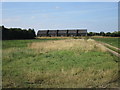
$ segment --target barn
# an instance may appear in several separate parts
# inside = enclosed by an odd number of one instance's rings
[[[58,30],[58,36],[67,36],[67,30]]]
[[[37,34],[37,37],[52,37],[63,36],[67,36],[71,37],[76,36],[87,36],[87,29],[73,29],[71,30],[39,30]]]

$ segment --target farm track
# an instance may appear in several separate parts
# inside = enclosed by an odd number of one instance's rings
[[[118,57],[120,57],[119,50],[120,52],[120,48],[115,47],[109,44],[97,41],[99,42],[97,43],[99,43],[105,46],[107,50],[108,51],[113,54],[117,56]],[[111,48],[112,48],[112,49],[111,50]],[[114,49],[116,50],[113,50]],[[118,52],[117,53],[117,51],[118,51]]]
[[[109,44],[105,43],[102,42],[103,45],[113,48],[120,51],[120,48],[115,47]]]
[[[108,51],[113,54],[119,57],[120,57],[120,54],[117,52],[110,49],[106,47],[107,51]]]

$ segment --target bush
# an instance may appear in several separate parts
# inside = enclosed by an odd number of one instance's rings
[[[18,39],[34,39],[36,37],[34,29],[30,29],[26,30],[28,29],[14,28],[9,28],[9,29],[4,27],[3,25],[2,27],[0,27],[2,31],[2,39],[5,40]]]

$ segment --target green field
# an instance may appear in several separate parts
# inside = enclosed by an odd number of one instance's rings
[[[90,39],[86,40],[82,39],[67,39],[63,40],[53,38],[55,39],[46,39],[24,40],[9,40],[3,41],[3,48],[2,52],[3,54],[2,59],[3,57],[2,65],[3,87],[7,87],[30,88],[82,88],[107,87],[111,88],[112,87],[118,87],[118,82],[117,84],[118,78],[118,63],[116,62],[118,59],[117,57],[107,52],[103,46],[95,42],[94,40]]]
[[[3,49],[8,48],[14,48],[12,47],[18,48],[16,47],[20,48],[27,47],[28,42],[29,43],[36,42],[43,42],[41,41],[45,42],[43,41],[54,40],[63,40],[65,38],[61,39],[63,38],[44,38],[40,39],[36,39],[28,40],[30,39],[26,40],[6,40],[2,41],[2,47]]]
[[[120,38],[115,37],[117,38],[112,38],[106,37],[108,38],[93,38],[98,41],[99,41],[110,44],[110,45],[120,48]]]

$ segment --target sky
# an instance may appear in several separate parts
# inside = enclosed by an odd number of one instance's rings
[[[102,32],[100,31],[109,32],[113,32],[118,30],[118,3],[116,2],[3,2],[2,5],[2,25],[9,28],[21,28],[26,29],[31,28],[35,29],[36,33],[39,30],[50,30],[55,29],[53,30],[59,29],[57,30],[68,29],[87,29],[89,33],[90,32]]]

